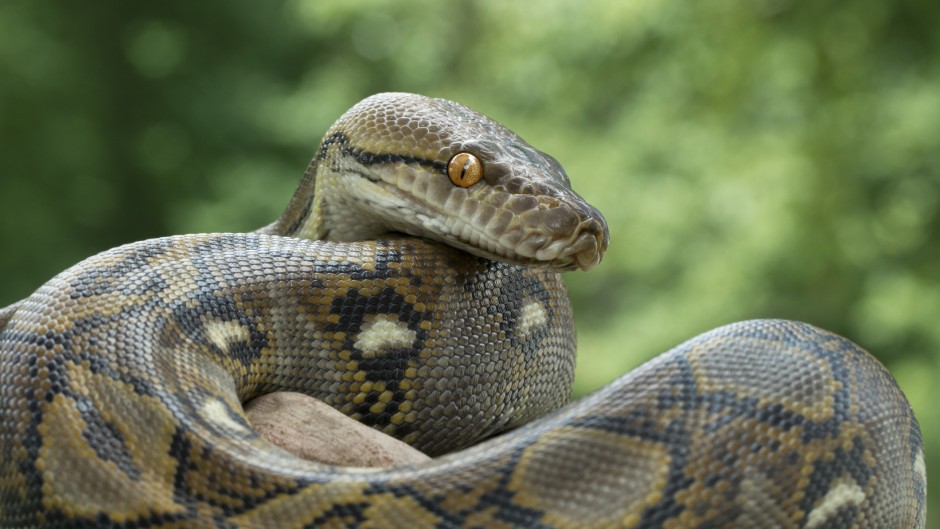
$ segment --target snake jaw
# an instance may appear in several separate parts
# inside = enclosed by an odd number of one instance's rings
[[[608,236],[606,229],[601,230],[599,226],[590,225],[582,229],[572,240],[557,241],[536,252],[536,259],[545,260],[553,259],[567,264],[562,266],[564,270],[580,269],[587,272],[599,263],[607,246]]]
[[[409,165],[362,168],[344,175],[342,188],[356,191],[339,199],[334,196],[331,209],[338,218],[329,224],[356,224],[358,230],[331,230],[330,239],[343,240],[378,237],[390,232],[398,232],[439,241],[484,258],[560,271],[589,270],[599,263],[607,247],[608,231],[602,215],[577,196],[565,196],[565,191],[532,186],[531,180],[525,183],[524,190],[534,194],[513,193],[504,185],[480,184],[469,189],[453,186],[446,175]]]
[[[357,222],[361,225],[387,226],[387,231],[396,231],[445,243],[484,258],[518,264],[529,265],[558,271],[589,270],[599,263],[607,247],[608,231],[602,215],[572,191],[534,185],[528,180],[523,187],[533,195],[510,192],[505,185],[490,185],[485,182],[467,189],[454,186],[445,175],[419,167],[403,165],[397,167],[358,172],[361,182],[354,186],[358,192],[355,206]]]

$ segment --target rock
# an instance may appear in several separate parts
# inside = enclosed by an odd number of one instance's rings
[[[315,398],[300,393],[288,392],[276,392],[253,399],[245,407],[248,418],[252,425],[263,437],[282,448],[302,458],[331,465],[365,467],[385,467],[422,462],[430,459],[427,455],[388,435],[361,424]]]

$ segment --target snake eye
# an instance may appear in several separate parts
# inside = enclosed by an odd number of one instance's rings
[[[470,153],[462,152],[453,156],[448,163],[447,172],[450,179],[453,184],[464,188],[469,188],[481,180],[483,176],[483,164],[477,157]]]

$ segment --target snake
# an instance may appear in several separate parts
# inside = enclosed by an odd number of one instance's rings
[[[906,398],[882,363],[847,339],[805,323],[768,319],[730,323],[681,343],[584,398],[569,403],[575,366],[575,318],[560,272],[597,266],[608,247],[609,229],[602,215],[575,192],[561,164],[494,120],[455,102],[411,94],[385,93],[368,97],[343,114],[326,133],[287,208],[273,223],[254,232],[179,235],[131,243],[90,257],[59,274],[29,296],[0,312],[0,528],[566,528],[718,529],[723,528],[923,529],[926,519],[926,474],[920,427]],[[433,456],[429,461],[388,468],[339,467],[303,460],[270,443],[253,429],[242,405],[256,396],[277,391],[300,391]]]

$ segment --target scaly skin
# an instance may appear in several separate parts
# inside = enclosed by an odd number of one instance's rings
[[[572,191],[560,165],[501,126],[458,104],[405,94],[380,94],[358,104],[332,126],[284,215],[259,233],[188,235],[133,243],[101,254],[70,268],[1,315],[7,321],[0,337],[0,527],[397,528],[923,528],[926,480],[919,427],[903,394],[880,363],[848,341],[807,325],[773,320],[745,322],[717,329],[659,356],[589,397],[566,407],[574,365],[574,329],[570,306],[556,270],[593,267],[607,248],[604,218]],[[382,470],[329,467],[298,459],[267,442],[251,429],[240,405],[257,394],[281,390],[303,391],[439,457],[425,464]],[[465,188],[448,180],[448,161],[457,153],[471,153],[482,162],[482,181]]]

